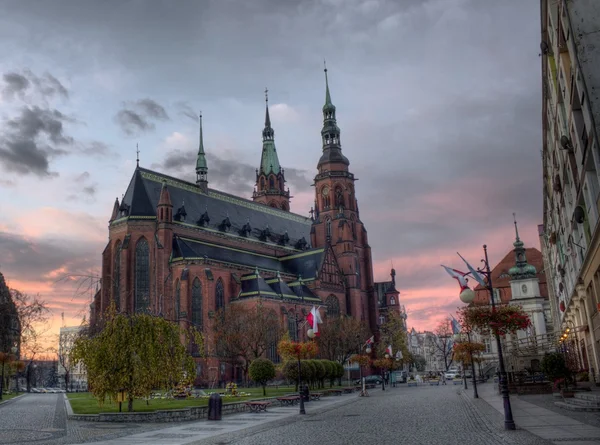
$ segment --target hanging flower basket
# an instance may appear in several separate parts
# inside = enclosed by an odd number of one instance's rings
[[[317,355],[318,349],[316,343],[311,341],[307,342],[296,342],[286,339],[282,339],[278,344],[278,351],[281,356],[285,358],[291,358],[289,357],[308,359],[313,357]]]
[[[493,309],[488,306],[480,306],[466,307],[459,310],[462,325],[473,328],[484,334],[492,332],[503,336],[509,333],[515,333],[516,331],[526,329],[531,326],[531,321],[528,315],[520,306],[512,305],[503,305]]]
[[[561,301],[559,307],[561,312],[565,312],[566,307],[564,301]]]

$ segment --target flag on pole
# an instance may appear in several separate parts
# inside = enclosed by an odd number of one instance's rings
[[[389,345],[386,349],[386,353],[390,355],[391,356],[393,356],[392,349],[392,345]]]
[[[458,281],[459,284],[461,289],[461,293],[464,289],[468,288],[467,280],[464,276],[468,274],[467,273],[441,265],[446,271],[448,274]]]
[[[459,334],[461,331],[461,327],[459,322],[451,315],[451,320],[450,320],[453,333],[454,334]]]
[[[374,336],[370,337],[365,343],[368,347],[369,346],[374,344]]]
[[[473,277],[481,286],[486,287],[488,286],[484,280],[474,268],[457,252],[458,256],[464,261]]]
[[[318,308],[317,309],[314,305],[310,312],[307,316],[306,319],[310,327],[313,331],[315,336],[319,336],[319,333],[318,324],[322,323],[322,320],[320,316]]]

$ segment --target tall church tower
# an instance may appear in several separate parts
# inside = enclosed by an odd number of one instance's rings
[[[208,179],[207,177],[208,171],[206,159],[203,142],[203,134],[202,117],[202,113],[199,116],[199,150],[197,155],[196,170],[196,183],[199,187],[203,193],[208,193]]]
[[[265,89],[266,112],[265,117],[265,126],[262,133],[263,139],[263,144],[260,168],[256,170],[256,183],[253,198],[254,201],[287,211],[290,209],[290,198],[289,188],[285,191],[285,184],[284,169],[280,166],[274,140],[274,131],[271,125],[268,104],[268,90]]]
[[[371,251],[368,242],[366,230],[360,220],[354,185],[356,179],[349,169],[349,161],[342,152],[340,138],[340,130],[337,125],[336,108],[332,103],[328,80],[327,70],[325,67],[326,92],[325,103],[323,107],[322,153],[317,166],[318,172],[314,181],[315,191],[314,218],[311,233],[311,242],[314,247],[324,247],[332,249],[343,272],[346,290],[346,313],[369,323],[375,332],[377,324],[377,307],[374,300]]]

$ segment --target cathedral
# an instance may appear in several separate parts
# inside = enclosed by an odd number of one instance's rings
[[[402,313],[393,268],[390,281],[374,283],[372,255],[364,222],[361,218],[355,192],[355,177],[349,168],[350,162],[342,151],[339,128],[325,70],[325,103],[323,107],[322,148],[314,181],[315,201],[308,217],[290,211],[290,190],[286,186],[285,171],[279,162],[267,98],[262,142],[262,153],[254,190],[249,190],[248,199],[210,188],[210,169],[205,156],[201,120],[195,184],[137,166],[121,202],[115,201],[109,224],[109,241],[102,255],[102,285],[92,305],[91,316],[92,324],[113,302],[119,312],[154,312],[185,327],[192,325],[205,334],[205,358],[197,360],[197,382],[239,378],[239,371],[218,356],[210,334],[211,320],[220,309],[236,301],[245,300],[247,305],[261,303],[290,333],[292,339],[296,338],[295,309],[306,315],[313,305],[321,306],[322,318],[348,315],[364,321],[375,335],[389,310]],[[278,360],[274,344],[267,353],[269,359]]]

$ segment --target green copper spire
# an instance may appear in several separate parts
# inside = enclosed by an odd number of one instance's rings
[[[514,222],[516,239],[513,245],[516,258],[516,265],[509,269],[509,274],[513,280],[535,278],[537,274],[537,270],[534,266],[527,263],[526,254],[526,250],[523,243],[519,237],[517,222],[515,213],[513,213]]]
[[[274,140],[274,131],[271,125],[268,103],[268,89],[265,89],[265,100],[266,104],[265,121],[265,126],[262,133],[263,139],[263,145],[260,169],[259,173],[271,174],[271,172],[277,175],[281,172],[281,168],[279,162]]]
[[[196,169],[196,176],[197,174],[196,182],[205,192],[207,189],[207,182],[208,184],[207,175],[208,169],[207,164],[203,142],[203,134],[202,115],[200,112],[199,117],[199,148],[197,156]]]

